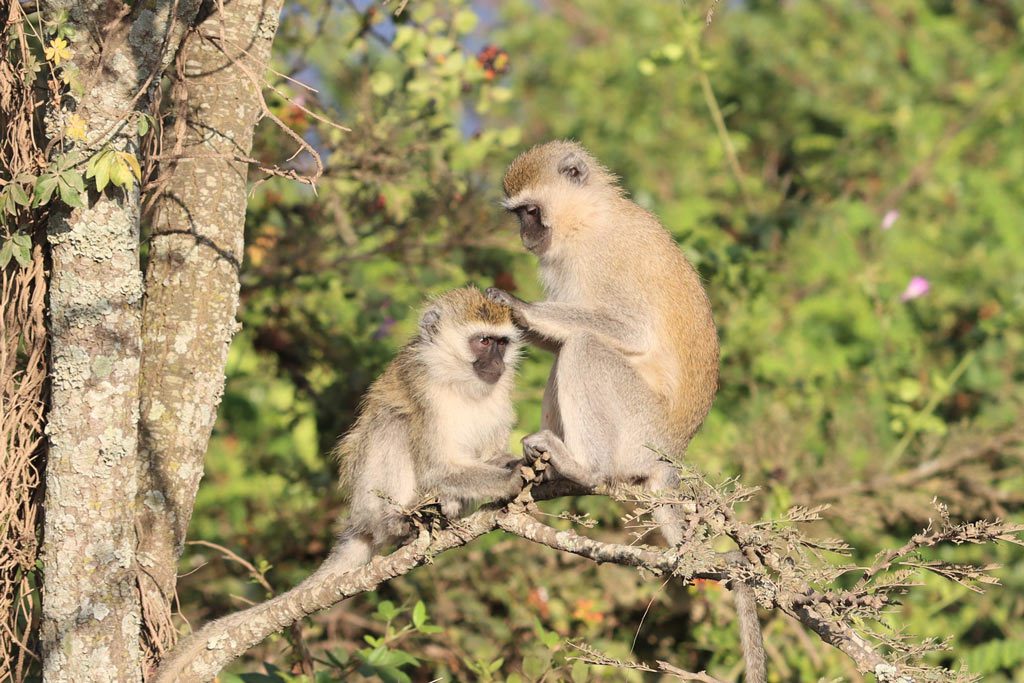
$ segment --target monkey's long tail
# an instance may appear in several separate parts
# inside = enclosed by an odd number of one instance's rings
[[[745,683],[767,683],[766,658],[761,627],[758,619],[756,599],[751,588],[745,584],[738,581],[731,581],[729,587],[734,599],[740,633],[741,647],[745,663]],[[679,511],[673,506],[665,506],[654,509],[653,519],[659,524],[662,534],[671,547],[677,546],[682,540]],[[727,554],[734,562],[745,563],[743,555],[736,550]]]
[[[765,652],[761,627],[757,615],[757,604],[753,592],[749,586],[733,581],[732,592],[738,617],[741,644],[745,661],[746,675],[745,679],[746,683],[766,683],[767,678],[766,669]]]
[[[198,655],[208,650],[221,650],[229,643],[232,651],[238,651],[237,644],[244,650],[256,645],[268,631],[268,624],[276,632],[336,601],[335,582],[344,574],[368,563],[373,553],[373,546],[369,538],[356,532],[344,531],[328,557],[318,569],[294,588],[267,601],[210,623],[195,634],[181,641],[163,662],[156,674],[155,683],[195,683],[212,680],[229,659],[206,667],[196,660]]]

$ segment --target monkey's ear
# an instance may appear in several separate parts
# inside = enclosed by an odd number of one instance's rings
[[[419,325],[421,333],[425,338],[429,338],[436,334],[440,326],[441,317],[441,313],[439,309],[435,307],[430,307],[422,315],[420,319]]]
[[[586,182],[589,174],[589,168],[584,158],[576,152],[571,152],[563,158],[558,167],[558,172],[575,184],[582,185]]]

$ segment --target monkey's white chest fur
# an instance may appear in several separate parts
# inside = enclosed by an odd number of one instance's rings
[[[487,395],[478,398],[459,392],[440,390],[431,392],[430,408],[442,447],[439,457],[450,464],[476,462],[490,457],[499,450],[508,448],[507,439],[514,421],[514,412],[511,408],[508,393],[510,388],[504,380],[495,385]]]

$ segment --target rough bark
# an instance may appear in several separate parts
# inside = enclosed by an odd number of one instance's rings
[[[52,391],[47,431],[49,441],[42,554],[45,569],[40,632],[44,679],[48,682],[133,681],[141,679],[139,639],[140,609],[135,584],[135,551],[134,508],[136,485],[139,362],[141,333],[142,275],[139,268],[139,194],[137,185],[127,191],[112,188],[91,197],[86,207],[69,213],[55,213],[48,230],[52,264],[49,298]],[[107,141],[117,150],[138,154],[133,112],[145,104],[147,87],[158,79],[196,6],[182,0],[159,2],[124,16],[125,5],[110,2],[50,3],[46,11],[68,10],[71,25],[77,29],[72,63],[82,76],[86,91],[75,102],[75,112],[87,122],[85,150],[94,151]],[[63,112],[50,109],[47,123],[57,131]]]
[[[235,330],[247,195],[247,165],[232,158],[250,156],[254,128],[262,113],[260,83],[278,23],[282,0],[235,0],[208,17],[188,38],[179,53],[173,103],[177,120],[168,127],[163,146],[164,153],[182,157],[162,166],[145,283],[138,499],[140,587],[145,614],[146,646],[153,661],[174,641],[171,608],[176,572],[203,467],[203,460],[222,394],[228,347]]]

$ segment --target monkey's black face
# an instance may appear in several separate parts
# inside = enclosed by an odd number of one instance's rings
[[[521,239],[526,249],[538,255],[544,254],[550,246],[551,240],[551,230],[543,224],[542,211],[539,206],[532,204],[524,204],[510,210],[517,215],[520,222],[520,229]]]
[[[469,339],[470,348],[475,358],[473,365],[474,371],[480,379],[489,384],[496,384],[505,371],[505,363],[504,358],[509,342],[508,337],[474,336]]]

